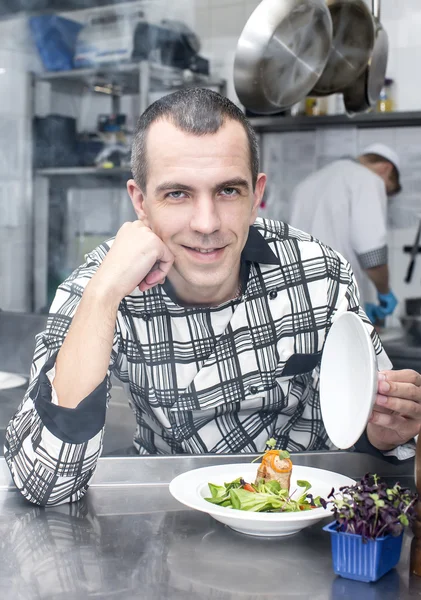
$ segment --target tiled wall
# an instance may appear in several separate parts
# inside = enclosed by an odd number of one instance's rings
[[[20,18],[0,23],[0,84],[2,92],[0,106],[0,309],[24,311],[29,309],[31,277],[30,262],[31,247],[29,242],[31,233],[32,199],[31,142],[30,83],[28,70],[37,67],[38,61],[28,40],[28,33],[25,19]]]
[[[409,255],[403,252],[403,246],[413,244],[418,222],[418,214],[421,218],[421,127],[408,128],[368,129],[358,130],[354,128],[318,130],[317,132],[275,133],[263,134],[261,139],[262,153],[262,168],[268,175],[268,189],[265,199],[265,207],[260,212],[261,216],[288,221],[290,210],[290,197],[295,186],[311,172],[342,156],[355,156],[371,143],[378,142],[386,143],[396,149],[402,161],[402,181],[404,188],[402,193],[391,201],[389,209],[389,236],[391,287],[401,302],[395,317],[388,320],[388,326],[399,326],[399,316],[404,308],[403,300],[408,297],[421,296],[421,254],[416,265],[411,284],[405,284],[404,279],[409,261]]]
[[[401,155],[403,165],[402,172],[405,192],[390,205],[390,255],[391,285],[401,301],[407,297],[421,296],[421,256],[414,272],[412,284],[404,284],[404,278],[410,257],[402,251],[403,245],[412,244],[417,225],[416,214],[421,211],[421,133],[419,128],[408,129],[389,129],[363,130],[358,133],[343,129],[320,132],[316,135],[303,132],[299,134],[268,134],[264,136],[263,151],[264,168],[268,171],[270,185],[266,199],[267,207],[261,214],[287,219],[289,195],[299,179],[320,166],[342,154],[354,154],[373,141],[381,141],[395,147]],[[390,50],[387,76],[395,80],[396,108],[402,111],[421,110],[421,0],[381,0],[381,21],[389,36]],[[203,40],[203,52],[211,58],[215,69],[224,74],[229,83],[228,92],[231,98],[238,102],[232,80],[234,57],[237,40],[249,16],[258,4],[258,0],[196,0],[196,29]],[[402,301],[396,316],[388,320],[388,325],[394,326],[399,324],[398,316],[403,307]],[[371,0],[366,1],[371,8]]]

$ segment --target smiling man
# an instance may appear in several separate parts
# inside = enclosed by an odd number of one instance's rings
[[[250,225],[254,223],[264,188],[266,177],[252,171],[246,131],[237,120],[228,120],[222,124],[208,115],[207,121],[198,120],[198,124],[187,131],[170,120],[159,119],[151,124],[147,134],[141,137],[147,144],[147,153],[136,151],[140,143],[135,143],[133,167],[135,179],[128,183],[128,190],[138,218],[152,230],[171,252],[174,261],[168,278],[182,304],[217,305],[233,298],[238,293],[240,282],[240,257],[247,240]],[[146,156],[146,165],[139,159]],[[186,116],[184,112],[178,116]]]
[[[7,428],[5,455],[17,487],[28,500],[42,505],[77,500],[86,492],[101,450],[111,373],[123,383],[136,419],[134,446],[139,454],[262,452],[268,438],[276,438],[277,446],[291,451],[332,449],[321,419],[318,389],[319,364],[326,336],[336,317],[347,310],[360,314],[370,332],[379,363],[388,364],[381,343],[359,304],[358,292],[350,266],[341,256],[308,235],[279,222],[255,219],[267,178],[259,172],[257,136],[240,110],[230,101],[209,90],[191,89],[169,95],[150,106],[140,118],[133,143],[132,164],[133,178],[126,186],[139,220],[123,225],[114,239],[100,245],[58,289],[45,331],[38,335],[30,384],[23,402]],[[380,376],[378,402],[362,442],[367,449],[387,452],[411,440],[420,428],[421,377],[413,371],[387,371]]]

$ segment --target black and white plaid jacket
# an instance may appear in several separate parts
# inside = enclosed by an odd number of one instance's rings
[[[118,313],[108,376],[76,409],[66,409],[51,401],[55,359],[65,337],[85,287],[109,250],[112,240],[101,245],[88,255],[86,263],[75,271],[59,288],[51,308],[46,330],[37,336],[30,384],[23,401],[7,428],[5,455],[16,485],[27,499],[40,504],[55,504],[80,498],[87,489],[101,451],[111,372],[121,381],[125,389],[137,423],[133,442],[139,454],[218,453],[251,453],[263,451],[267,438],[276,437],[278,447],[292,451],[328,449],[332,447],[322,423],[318,391],[318,368],[326,335],[335,316],[345,311],[358,312],[367,324],[377,355],[384,353],[380,340],[360,307],[358,294],[350,266],[341,256],[309,236],[282,223],[258,218],[250,233],[242,257],[242,296],[213,308],[184,307],[179,305],[169,285],[156,287],[144,293],[137,290],[121,302]]]

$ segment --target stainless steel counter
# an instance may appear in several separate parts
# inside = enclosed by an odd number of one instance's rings
[[[190,469],[215,464],[250,461],[252,456],[233,456],[100,458],[93,483],[86,497],[77,504],[42,509],[29,504],[14,490],[4,459],[0,459],[0,597],[9,600],[74,600],[95,599],[147,600],[234,599],[249,600],[284,599],[288,598],[322,600],[330,599],[391,600],[421,597],[421,580],[409,578],[410,535],[406,535],[400,565],[376,584],[365,584],[336,577],[332,570],[329,535],[322,531],[320,523],[292,537],[273,539],[253,538],[234,532],[203,513],[187,510],[170,496],[167,485],[175,475]],[[394,466],[367,456],[350,453],[303,453],[293,456],[294,463],[334,470],[358,479],[369,471],[413,486],[413,464]]]

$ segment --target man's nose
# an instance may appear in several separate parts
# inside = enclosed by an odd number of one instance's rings
[[[194,204],[192,217],[190,223],[191,229],[200,233],[209,235],[220,229],[221,224],[218,210],[216,203],[212,197],[203,196],[203,197],[197,199]]]

